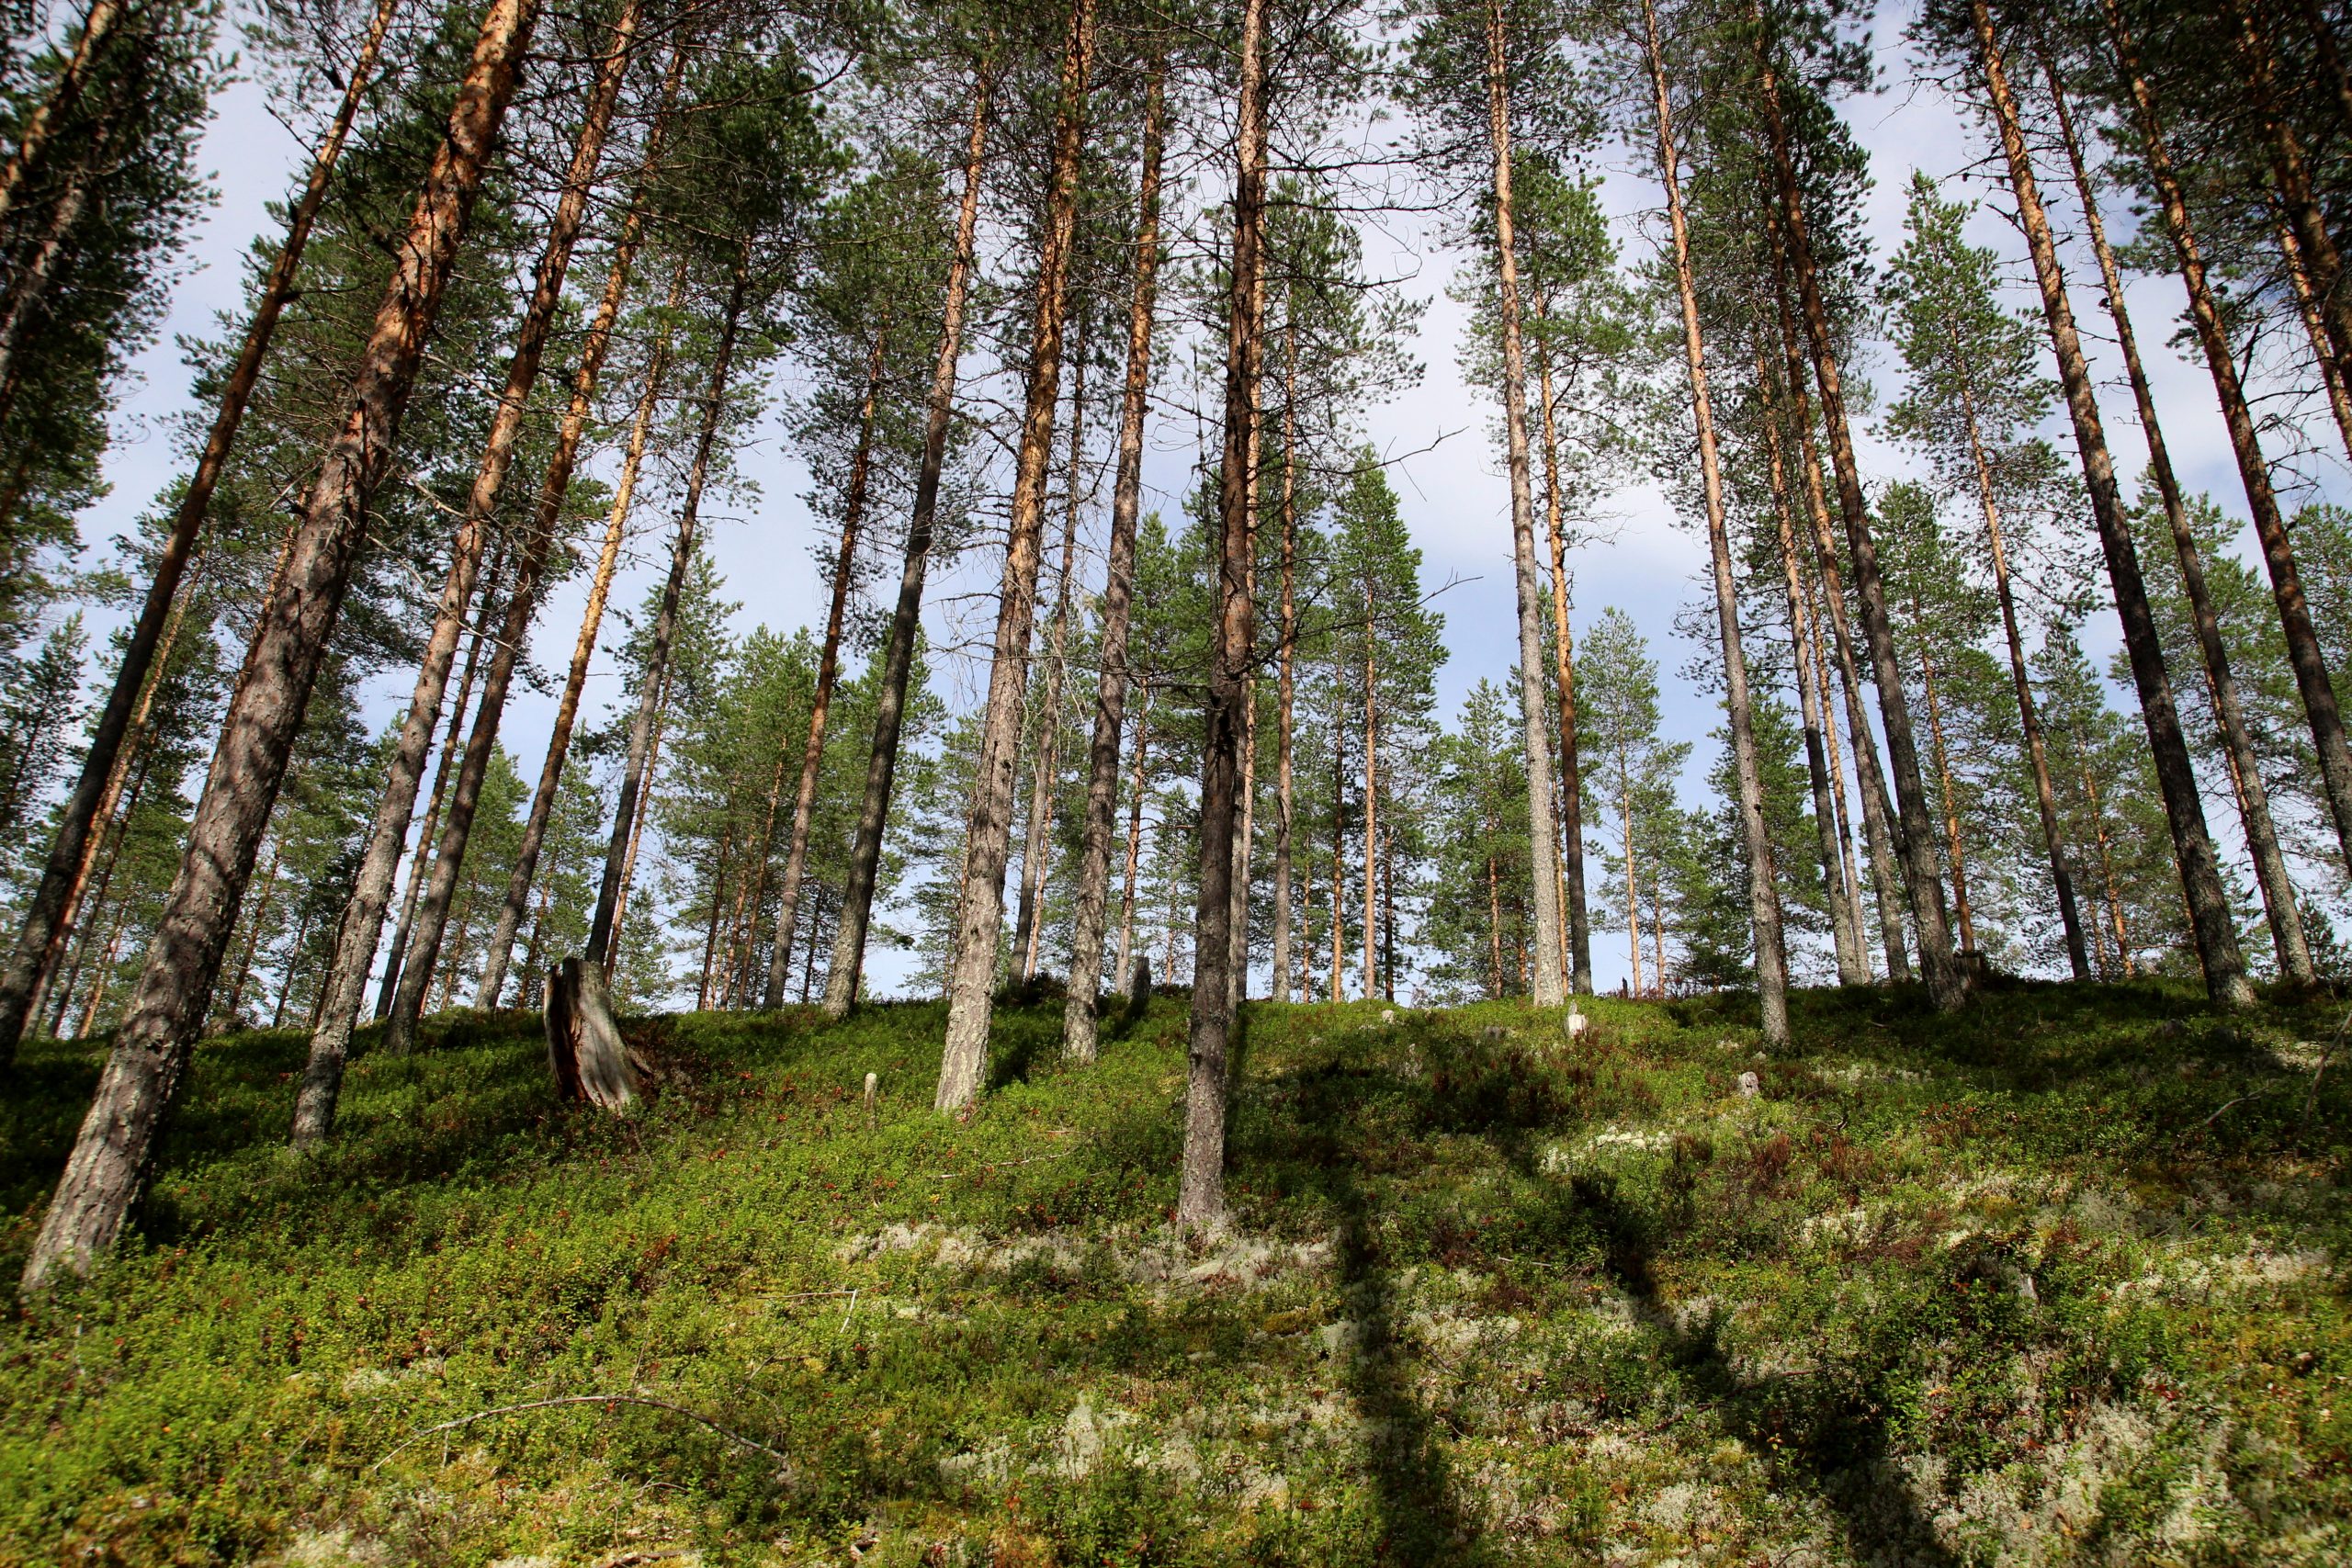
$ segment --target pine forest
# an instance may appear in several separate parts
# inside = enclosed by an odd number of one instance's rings
[[[2323,1564],[2352,1561],[2352,5],[2319,0],[0,0],[0,1564],[594,1565]]]

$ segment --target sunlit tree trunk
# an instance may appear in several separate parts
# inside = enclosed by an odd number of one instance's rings
[[[859,434],[845,490],[843,516],[818,671],[812,694],[808,735],[802,752],[763,1001],[771,1010],[781,1006],[790,959],[797,943],[797,921],[831,701],[838,677],[839,656],[870,477],[876,408],[886,366],[887,326],[876,331],[860,414]]]
[[[2077,981],[2090,978],[2083,929],[2071,873],[2067,866],[2041,724],[2032,692],[1990,465],[1980,440],[1973,390],[1963,379],[1961,389],[1963,416],[1995,578],[1995,584],[2036,795],[2042,833],[2072,973]]]
[[[992,85],[984,62],[974,73],[973,99],[954,252],[944,288],[940,336],[927,403],[924,442],[903,554],[901,581],[888,629],[866,773],[823,1002],[826,1013],[836,1020],[847,1014],[857,990],[892,790],[926,571],[933,536],[937,501],[952,421],[956,370],[971,271]]]
[[[33,997],[41,976],[52,970],[72,929],[72,907],[87,878],[92,826],[107,821],[121,787],[123,746],[152,700],[154,680],[169,658],[167,626],[177,629],[176,597],[284,307],[293,295],[302,254],[367,88],[371,85],[383,38],[401,0],[379,0],[335,113],[313,154],[307,182],[288,216],[286,234],[260,292],[236,361],[224,382],[211,427],[179,502],[104,705],[93,725],[74,788],[61,809],[58,828],[0,982],[0,1066],[10,1060],[26,1021],[37,1010]],[[48,121],[28,121],[16,153],[0,175],[0,222],[5,220],[27,159],[37,152]],[[116,0],[98,0],[86,20],[76,59],[94,52],[120,13]]]
[[[1779,545],[1791,631],[1793,672],[1798,689],[1817,835],[1840,985],[1868,984],[1869,965],[1854,908],[1844,884],[1845,866],[1838,841],[1824,739],[1823,694],[1816,684],[1816,670],[1808,656],[1811,630],[1801,581],[1792,503],[1776,402],[1772,397],[1770,353],[1759,344],[1755,367],[1765,400],[1762,414],[1770,482],[1779,530]]]
[[[2211,999],[2227,1009],[2251,1005],[2254,999],[2243,962],[2144,585],[2117,487],[2086,357],[2083,353],[1986,0],[1970,0],[1982,72],[2034,267],[2130,660],[2166,813],[2196,946]]]
[[[735,265],[729,296],[711,367],[694,457],[675,533],[669,573],[650,632],[642,694],[633,721],[616,806],[616,819],[584,956],[588,961],[610,966],[616,955],[621,900],[632,865],[640,811],[651,770],[659,710],[667,697],[679,603],[694,557],[700,501],[724,408],[733,354],[749,286],[748,241]]]
[[[70,117],[96,64],[129,9],[124,0],[93,0],[85,14],[73,53],[45,97],[32,108],[17,132],[17,144],[0,171],[0,224],[8,220],[29,171],[36,165],[58,125]]]
[[[335,955],[322,987],[322,1026],[312,1040],[291,1136],[297,1147],[313,1144],[331,1129],[343,1066],[403,843],[413,817],[424,763],[439,716],[457,645],[505,483],[523,436],[526,411],[563,300],[564,287],[636,41],[638,5],[628,0],[617,17],[586,104],[496,408],[471,485],[407,713],[397,738],[346,916],[339,930]],[[524,573],[518,571],[514,592],[524,592]]]
[[[2152,90],[2139,65],[2136,47],[2119,9],[2108,0],[2107,14],[2118,57],[2133,103],[2144,165],[2156,190],[2189,299],[2191,318],[2211,374],[2269,576],[2289,658],[2303,704],[2340,852],[2352,863],[2352,755],[2346,754],[2345,730],[2332,680],[2306,603],[2287,524],[2275,493],[2231,345],[2172,160]],[[1980,20],[1980,38],[1988,55],[1994,48],[1989,19]],[[2278,900],[2291,914],[2294,904],[2290,889]],[[2246,768],[2242,758],[2241,772],[2258,783],[2258,769]]]
[[[1807,514],[1813,525],[1815,559],[1840,680],[1863,815],[1865,847],[1889,979],[1906,982],[1912,975],[1901,911],[1908,901],[1906,863],[1897,852],[1893,811],[1863,702],[1863,679],[1846,610],[1845,594],[1806,385],[1806,367],[1787,292],[1788,257],[1777,219],[1767,219],[1775,254],[1775,303],[1786,371],[1784,384],[1797,436]]]
[[[1488,135],[1491,156],[1506,438],[1512,523],[1519,637],[1518,678],[1528,782],[1535,952],[1532,995],[1538,1007],[1558,1006],[1567,989],[1561,964],[1560,853],[1554,816],[1555,787],[1545,712],[1541,621],[1543,597],[1536,564],[1512,186],[1512,150],[1503,0],[1488,0],[1486,24]]]
[[[413,215],[394,253],[394,268],[344,404],[347,412],[325,448],[303,506],[282,580],[266,604],[230,704],[202,795],[186,832],[187,848],[100,1083],[26,1268],[21,1289],[37,1292],[59,1268],[81,1274],[119,1237],[201,1021],[348,581],[372,494],[388,467],[399,423],[470,218],[474,196],[525,59],[536,0],[492,0]]]
[[[1100,666],[1089,755],[1081,855],[1072,919],[1072,945],[1066,987],[1064,1049],[1076,1062],[1092,1061],[1097,1049],[1103,914],[1115,812],[1120,739],[1131,675],[1128,655],[1145,423],[1148,412],[1158,277],[1161,167],[1164,147],[1164,71],[1156,59],[1147,84],[1135,256],[1129,309],[1128,341],[1104,587],[1101,605]],[[1125,987],[1131,970],[1134,905],[1150,700],[1148,687],[1136,728],[1116,987]]]
[[[1555,686],[1561,741],[1560,812],[1565,852],[1561,859],[1569,989],[1572,994],[1591,994],[1593,986],[1584,852],[1582,783],[1575,686],[1574,639],[1569,613],[1566,559],[1566,524],[1562,489],[1552,359],[1547,337],[1539,352],[1538,366],[1555,640]],[[1539,319],[1549,319],[1549,302],[1539,292],[1536,302]]]
[[[1086,115],[1095,36],[1095,0],[1074,0],[1064,48],[1053,147],[1035,289],[1035,311],[997,624],[947,985],[948,1016],[934,1106],[952,1112],[974,1103],[983,1081],[1002,922],[1003,887],[1037,576],[1042,549],[1046,466],[1050,460],[1066,316],[1066,288],[1076,214],[1078,165]]]
[[[1658,162],[1667,197],[1682,321],[1684,355],[1702,469],[1722,653],[1726,682],[1725,705],[1739,797],[1737,803],[1746,852],[1762,1033],[1769,1047],[1785,1046],[1789,1040],[1786,958],[1770,840],[1763,815],[1762,789],[1738,616],[1735,571],[1730,548],[1689,234],[1681,197],[1679,152],[1672,129],[1670,102],[1653,5],[1643,0]]]
[[[1878,694],[1900,827],[1893,846],[1905,863],[1905,881],[1921,972],[1935,1008],[1949,1011],[1965,1001],[1967,981],[1953,955],[1908,702],[1849,429],[1833,332],[1808,234],[1803,199],[1766,39],[1759,31],[1758,44],[1760,72],[1758,99],[1768,133],[1779,200],[1774,225],[1798,285],[1801,315],[1821,398],[1822,414],[1854,572],[1854,585]]]
[[[563,689],[497,924],[491,939],[478,1005],[491,1007],[504,979],[506,967],[553,813],[626,531],[671,358],[672,335],[687,281],[686,263],[683,259],[674,268],[665,307],[650,353],[615,486],[606,525]],[[577,378],[563,428],[576,441],[575,415],[583,427],[595,377]],[[560,484],[553,464],[540,491],[542,510],[568,489],[569,457]]]
[[[1291,999],[1293,956],[1293,908],[1295,806],[1295,643],[1297,632],[1296,350],[1295,323],[1286,321],[1283,428],[1283,468],[1280,525],[1276,723],[1277,727],[1276,808],[1272,880],[1272,1000],[1286,1003]]]
[[[1066,505],[1055,612],[1048,629],[1046,682],[1040,703],[1012,959],[1023,980],[1035,975],[1042,903],[1051,853],[1050,832],[1057,783],[1068,630],[1082,491],[1083,426],[1085,369],[1082,343],[1072,355],[1072,382]]]
[[[1259,309],[1265,204],[1265,0],[1243,0],[1238,33],[1238,92],[1232,243],[1229,254],[1222,451],[1218,481],[1210,675],[1205,705],[1193,987],[1189,1023],[1185,1124],[1175,1223],[1186,1230],[1205,1231],[1223,1224],[1228,1050],[1234,1021],[1230,978],[1236,838],[1239,825],[1248,667],[1254,645],[1253,610],[1248,581],[1252,548],[1250,479],[1263,348]]]

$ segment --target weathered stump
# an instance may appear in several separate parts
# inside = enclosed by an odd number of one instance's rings
[[[1138,954],[1134,960],[1129,977],[1126,1002],[1129,1016],[1139,1015],[1148,1004],[1151,994],[1150,966],[1148,958]]]
[[[641,1096],[640,1074],[619,1033],[604,970],[599,964],[571,957],[550,970],[546,987],[545,1026],[551,1068],[565,1099],[588,1101],[613,1112],[623,1111]]]

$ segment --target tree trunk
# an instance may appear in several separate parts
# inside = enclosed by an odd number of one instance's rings
[[[1049,629],[1045,690],[1040,700],[1012,960],[1024,981],[1035,975],[1042,901],[1051,852],[1050,832],[1058,773],[1058,743],[1062,726],[1060,710],[1066,670],[1067,636],[1082,487],[1084,388],[1084,356],[1082,341],[1071,355],[1072,380],[1067,495],[1055,613]]]
[[[479,1005],[489,1006],[501,985],[557,801],[589,669],[594,653],[650,436],[670,361],[673,328],[684,297],[686,265],[683,259],[674,269],[661,328],[656,336],[633,414],[604,536],[562,693],[496,928],[490,942]],[[573,413],[584,424],[594,386],[577,378],[563,431],[574,431]],[[557,486],[554,464],[540,493],[543,510],[568,488],[571,458],[564,457],[563,484]],[[682,55],[673,56],[673,81]]]
[[[1285,288],[1285,378],[1283,424],[1283,473],[1281,514],[1277,695],[1276,813],[1272,890],[1272,1000],[1283,1003],[1291,1001],[1293,953],[1293,866],[1295,816],[1295,755],[1296,602],[1296,407],[1297,394],[1295,326]]]
[[[299,1147],[312,1145],[330,1132],[349,1040],[382,925],[389,893],[411,821],[426,754],[440,713],[458,642],[501,496],[524,434],[524,419],[563,299],[564,287],[636,39],[638,5],[626,0],[597,70],[539,260],[505,380],[477,468],[407,714],[401,726],[324,988],[323,1024],[314,1038],[299,1098],[291,1140]],[[633,228],[606,288],[615,308],[633,243]],[[527,599],[528,568],[517,573],[514,595]]]
[[[1245,680],[1254,644],[1253,606],[1247,584],[1251,553],[1250,474],[1263,349],[1258,311],[1265,213],[1265,90],[1264,28],[1267,0],[1244,0],[1240,21],[1233,239],[1229,254],[1223,441],[1218,484],[1216,575],[1204,729],[1193,987],[1189,1024],[1185,1123],[1176,1224],[1194,1233],[1212,1231],[1225,1223],[1224,1177],[1228,1054],[1235,1018],[1229,1004],[1235,845],[1239,804],[1241,751],[1247,725]]]
[[[2314,283],[2295,232],[2281,206],[2273,226],[2281,254],[2282,268],[2288,278],[2333,417],[2348,453],[2352,453],[2352,395],[2335,355]]]
[[[2311,276],[2326,339],[2340,378],[2352,379],[2352,294],[2346,289],[2341,256],[2312,185],[2309,161],[2290,118],[2278,101],[2275,53],[2253,13],[2239,0],[2231,0],[2227,9],[2235,24],[2255,118],[2270,146],[2270,164],[2278,196]],[[2110,4],[2110,20],[2135,97],[2145,85],[2136,61],[2136,47],[2127,42],[2128,26]],[[2143,110],[2143,121],[2154,121],[2153,109]]]
[[[409,874],[379,985],[374,1017],[379,1021],[390,1015],[398,991],[402,964],[410,948],[416,911],[430,874],[431,860],[450,783],[458,768],[482,649],[490,636],[489,619],[499,603],[504,563],[504,550],[492,557],[490,571],[483,583],[477,621],[459,674],[456,701],[450,705],[449,723],[436,760],[424,818],[413,852],[408,858]],[[373,961],[373,943],[361,962]],[[348,912],[356,900],[346,903]],[[345,929],[353,922],[347,914]]]
[[[2037,277],[2139,696],[2170,828],[2195,941],[2210,994],[2217,1005],[2233,1010],[2253,1002],[2192,767],[2181,731],[2161,646],[2115,480],[2094,391],[1985,0],[1970,0],[1982,69]]]
[[[1761,412],[1770,488],[1774,502],[1796,681],[1826,897],[1832,918],[1833,942],[1841,986],[1867,985],[1869,970],[1863,938],[1843,880],[1845,867],[1837,833],[1824,737],[1823,701],[1808,650],[1811,634],[1800,575],[1792,503],[1779,423],[1780,414],[1772,397],[1770,354],[1759,343],[1756,359],[1758,386],[1766,400]]]
[[[1102,613],[1099,676],[1090,750],[1081,857],[1073,911],[1072,943],[1066,985],[1064,1048],[1073,1061],[1091,1062],[1097,1054],[1103,925],[1111,842],[1115,820],[1120,741],[1130,675],[1128,653],[1144,433],[1150,390],[1159,254],[1161,167],[1164,151],[1164,67],[1156,56],[1147,83],[1135,258],[1129,310],[1127,354]],[[1134,899],[1148,728],[1149,692],[1147,687],[1136,740],[1117,976],[1124,985],[1131,972]]]
[[[1848,803],[1847,784],[1836,705],[1831,699],[1832,681],[1813,574],[1801,569],[1798,579],[1809,632],[1799,655],[1808,660],[1819,702],[1842,886],[1847,922],[1853,935],[1857,972],[1864,984],[1871,978],[1864,917]]]
[[[1810,243],[1800,188],[1766,41],[1761,32],[1757,39],[1760,73],[1758,101],[1769,133],[1780,209],[1775,225],[1798,282],[1803,321],[1812,354],[1861,615],[1877,689],[1901,827],[1894,846],[1903,858],[1919,964],[1932,1003],[1939,1011],[1956,1009],[1966,999],[1966,978],[1954,959],[1908,704],[1849,429],[1833,334]]]
[[[1789,266],[1786,245],[1776,219],[1767,218],[1775,261],[1775,303],[1786,371],[1785,383],[1797,435],[1808,515],[1812,521],[1817,567],[1838,663],[1862,809],[1870,874],[1889,979],[1907,982],[1912,973],[1900,910],[1908,900],[1905,864],[1897,852],[1891,807],[1862,697],[1862,677],[1846,611],[1845,597],[1806,386],[1806,368],[1787,293]]]
[[[1238,802],[1233,853],[1232,902],[1228,927],[1227,1018],[1237,1021],[1246,995],[1250,959],[1250,895],[1253,884],[1254,818],[1258,775],[1258,720],[1254,656],[1257,544],[1261,513],[1263,423],[1262,378],[1267,299],[1262,254],[1251,292],[1247,333],[1256,346],[1260,374],[1253,382],[1250,428],[1247,441],[1244,499],[1247,519],[1247,546],[1241,570],[1241,592],[1250,603],[1253,619],[1251,658],[1243,664],[1240,687],[1241,731],[1237,778]]]
[[[247,925],[247,937],[235,976],[221,1010],[221,1016],[234,1020],[242,1004],[244,988],[250,977],[262,931],[277,890],[282,856],[282,845],[273,845],[269,865],[265,876],[261,897]]]
[[[365,525],[367,504],[389,461],[400,421],[469,220],[488,153],[520,73],[537,0],[493,0],[367,344],[340,427],[322,456],[279,587],[266,604],[232,699],[203,794],[187,831],[187,848],[107,1065],[26,1269],[21,1289],[37,1292],[58,1269],[84,1274],[119,1235],[139,1188],[160,1122],[187,1061],[334,621]]]
[[[1143,703],[1139,711],[1130,786],[1130,810],[1125,846],[1118,970],[1123,976],[1130,972],[1136,956],[1134,941],[1145,790],[1147,785],[1152,687],[1143,686]]]
[[[856,994],[892,792],[904,710],[953,407],[983,170],[991,85],[985,63],[975,69],[973,100],[955,248],[944,288],[940,337],[927,404],[924,444],[904,549],[901,580],[886,646],[881,692],[877,695],[869,761],[822,1005],[833,1020],[845,1016]]]
[[[1076,216],[1077,179],[1096,30],[1095,0],[1073,0],[1062,59],[1054,143],[1037,270],[1034,322],[1000,605],[948,983],[948,1015],[935,1106],[956,1111],[973,1103],[983,1081],[1000,942],[1013,781],[1041,546],[1046,479],[1058,389],[1069,265]]]
[[[123,0],[92,0],[73,52],[48,96],[34,107],[18,132],[17,146],[0,170],[0,223],[6,222],[30,170],[35,166],[60,121],[70,116],[96,61],[128,10]]]
[[[1764,818],[1762,788],[1738,618],[1735,570],[1730,552],[1710,391],[1667,80],[1660,52],[1654,5],[1643,0],[1659,164],[1668,200],[1683,326],[1683,344],[1705,497],[1721,646],[1726,680],[1725,704],[1738,784],[1738,804],[1748,869],[1752,927],[1763,1036],[1768,1048],[1783,1048],[1789,1042],[1786,958],[1770,840]],[[1538,877],[1539,919],[1543,882]]]
[[[74,789],[62,808],[58,827],[7,964],[0,972],[0,1066],[11,1059],[40,975],[51,969],[70,931],[74,891],[87,878],[87,849],[94,824],[104,821],[120,785],[120,757],[136,709],[143,716],[174,620],[176,596],[285,304],[292,296],[302,254],[377,61],[386,30],[401,0],[379,0],[334,118],[314,153],[308,179],[288,218],[285,237],[265,282],[198,463],[182,494],[105,705],[93,726]],[[29,123],[6,172],[0,172],[0,221],[4,221],[28,152],[39,150],[35,126]],[[121,10],[117,0],[99,0],[92,8],[78,53],[93,52]]]
[[[826,626],[797,783],[763,1000],[767,1010],[781,1008],[791,955],[797,945],[797,919],[822,761],[830,706],[838,677],[839,657],[849,596],[855,578],[856,555],[870,479],[876,415],[885,373],[888,325],[876,331],[860,413],[860,428],[844,496],[844,513],[836,558]]]
[[[1561,860],[1569,971],[1567,987],[1572,995],[1592,994],[1593,985],[1585,865],[1581,768],[1576,709],[1573,636],[1569,612],[1566,561],[1566,525],[1562,494],[1552,360],[1547,339],[1538,359],[1547,517],[1552,578],[1551,604],[1555,624],[1555,679],[1561,741],[1560,799],[1565,853]],[[1549,302],[1539,293],[1537,300],[1538,319],[1549,320]]]
[[[617,891],[614,898],[610,937],[605,944],[608,958],[599,965],[607,971],[617,962],[645,823],[650,813],[651,789],[666,724],[667,702],[671,688],[670,671],[663,672],[640,777],[640,789],[628,819],[627,848],[620,863]],[[616,834],[621,830],[616,821]]]
[[[93,830],[83,834],[81,850],[45,950],[30,954],[36,968],[30,992],[20,1010],[10,1010],[6,1016],[30,1021],[39,1019],[56,967],[74,932],[82,904],[128,784],[134,801],[150,765],[154,737],[148,721],[154,698],[164,681],[186,616],[187,599],[174,603],[162,637],[149,660],[146,682],[132,710],[89,823]],[[79,789],[66,809],[78,811]],[[36,924],[28,913],[28,932]],[[9,1058],[0,1051],[0,1066]],[[8,983],[0,979],[0,992]],[[101,728],[108,722],[102,715]]]
[[[1345,765],[1342,728],[1335,717],[1333,725],[1333,771],[1331,852],[1331,958],[1329,999],[1335,1003],[1344,1000],[1344,964],[1345,924],[1343,817]]]
[[[1374,861],[1379,818],[1377,665],[1377,610],[1370,591],[1366,591],[1363,665],[1363,805],[1362,816],[1363,912],[1361,973],[1364,997],[1370,998],[1377,991],[1374,958],[1376,881]]]
[[[1555,828],[1554,786],[1544,701],[1541,621],[1543,595],[1536,565],[1513,207],[1511,137],[1502,0],[1487,0],[1486,75],[1495,219],[1506,438],[1511,503],[1520,655],[1518,671],[1528,784],[1535,939],[1532,998],[1537,1007],[1555,1007],[1565,999],[1566,983],[1561,969],[1560,852]]]
[[[1623,825],[1624,876],[1628,919],[1630,985],[1636,998],[1643,994],[1640,907],[1635,846],[1634,812],[1634,785],[1632,778],[1630,750],[1621,745],[1618,757],[1620,772],[1619,797]]]
[[[1928,705],[1932,755],[1943,804],[1943,823],[1953,887],[1955,917],[1963,964],[1972,963],[1975,949],[1972,903],[1968,893],[1965,850],[1941,719],[1932,650],[1922,635],[1921,656],[1925,697]],[[1923,606],[1915,599],[1915,618],[1923,633],[1927,623]]]
[[[749,288],[749,246],[747,241],[735,264],[726,311],[712,362],[700,426],[675,535],[670,569],[650,635],[643,689],[632,728],[616,808],[616,818],[585,955],[592,962],[609,967],[615,957],[619,906],[632,850],[640,801],[650,773],[657,712],[666,694],[680,600],[695,553],[699,504],[721,419],[737,335]]]
[[[2189,298],[2192,318],[2213,379],[2271,581],[2290,663],[2309,723],[2340,852],[2352,863],[2352,756],[2346,755],[2345,729],[2332,682],[2304,598],[2288,527],[2270,480],[2223,321],[2213,294],[2154,100],[2121,13],[2108,0],[2108,21],[2136,113],[2145,166],[2156,188]],[[2240,772],[2258,790],[2260,773],[2240,759]],[[1990,22],[1979,22],[1984,49],[1992,50]],[[2295,905],[2290,886],[2277,902],[2292,913]],[[2185,517],[2176,527],[2176,539],[2185,536]]]
[[[2071,874],[2067,866],[2041,721],[2032,693],[1990,467],[1979,438],[1973,392],[1964,379],[1962,386],[1962,406],[2013,679],[2034,783],[2044,842],[2073,976],[2080,982],[2090,977],[2083,928]]]
[[[2208,688],[2233,774],[2242,821],[2282,975],[2298,984],[2312,984],[2313,971],[2299,905],[2278,841],[2258,760],[2209,586],[2202,557],[2167,448],[2122,291],[2122,283],[2060,76],[2046,50],[2041,61],[2095,254],[2150,456],[2150,464],[2164,506],[2206,672]],[[2188,233],[2186,206],[2180,209],[2182,232]]]

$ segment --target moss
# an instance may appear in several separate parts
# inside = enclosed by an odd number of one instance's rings
[[[414,1058],[356,1060],[338,1137],[308,1159],[281,1150],[302,1040],[266,1032],[207,1043],[129,1246],[99,1274],[0,1327],[0,1562],[602,1562],[694,1548],[709,1562],[1114,1563],[1686,1561],[2335,1562],[2352,1548],[2352,1325],[2340,1278],[2352,1092],[2309,1071],[2335,1019],[2286,1000],[2223,1033],[2180,987],[2007,987],[1946,1019],[1904,990],[1804,993],[1795,1051],[1763,1063],[1737,998],[1588,1005],[1594,1027],[1572,1047],[1554,1019],[1502,1005],[1381,1019],[1378,1007],[1252,1007],[1231,1126],[1232,1234],[1189,1243],[1166,1233],[1181,1135],[1183,999],[1160,995],[1082,1070],[1058,1061],[1050,994],[1011,998],[995,1043],[996,1088],[967,1123],[929,1110],[944,1011],[935,1004],[876,1005],[835,1027],[807,1012],[634,1020],[629,1037],[673,1071],[644,1114],[622,1121],[553,1102],[531,1018],[451,1014]],[[96,1072],[94,1052],[51,1043],[30,1051],[0,1116],[1,1269],[18,1266]],[[878,1128],[859,1100],[868,1070],[882,1083]]]

